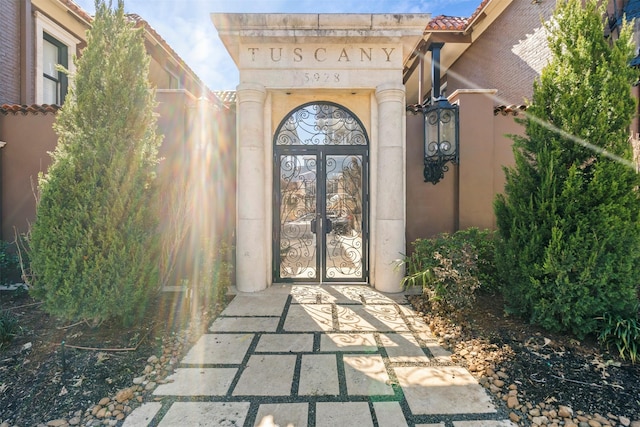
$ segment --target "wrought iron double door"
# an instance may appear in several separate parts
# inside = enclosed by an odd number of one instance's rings
[[[349,146],[321,145],[308,147],[282,147],[276,151],[274,193],[274,282],[367,282],[368,237],[368,154],[366,146]]]

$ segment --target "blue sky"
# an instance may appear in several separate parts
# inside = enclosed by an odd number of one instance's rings
[[[136,13],[148,22],[169,44],[203,81],[211,90],[234,90],[238,82],[238,72],[228,53],[220,41],[210,18],[210,13],[216,12],[245,13],[431,13],[433,17],[441,14],[468,17],[475,11],[481,0],[287,0],[125,0],[125,9],[127,13]],[[95,10],[94,0],[73,0],[80,6],[93,16]]]

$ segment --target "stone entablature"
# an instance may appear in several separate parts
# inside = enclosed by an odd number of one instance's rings
[[[402,54],[395,45],[336,45],[328,44],[297,46],[292,46],[288,44],[274,45],[250,45],[242,46],[240,52],[240,67],[245,68],[305,68],[305,67],[350,69],[354,67],[365,68],[371,67],[380,68],[396,68],[402,65]]]
[[[304,58],[303,51],[308,50],[321,56],[322,50],[315,53],[315,49],[329,48],[338,52],[335,62],[346,62],[346,56],[353,54],[360,55],[359,48],[388,48],[400,45],[398,50],[400,65],[411,55],[424,33],[424,29],[430,18],[430,14],[254,14],[231,14],[213,13],[211,17],[220,37],[237,65],[241,68],[247,64],[241,59],[245,54],[252,56],[247,49],[268,45],[264,53],[270,53],[270,48],[278,48],[285,44],[291,45],[291,60],[295,65],[295,49],[300,48],[299,54]],[[357,51],[349,52],[349,48]],[[377,64],[381,61],[371,61]]]

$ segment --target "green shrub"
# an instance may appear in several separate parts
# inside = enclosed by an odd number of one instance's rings
[[[619,355],[624,361],[628,356],[633,364],[638,360],[638,351],[640,348],[640,323],[637,318],[629,318],[625,319],[618,316],[613,316],[606,314],[603,317],[599,318],[602,322],[598,336],[599,342],[609,348],[612,344],[617,348]]]
[[[470,244],[477,255],[477,277],[480,283],[480,290],[489,293],[494,294],[499,291],[500,287],[497,277],[497,269],[495,263],[495,248],[498,237],[495,232],[487,229],[481,230],[475,227],[472,227],[465,230],[458,231],[454,234],[454,238],[462,240]]]
[[[74,82],[54,126],[59,138],[48,173],[39,180],[40,194],[35,221],[29,239],[33,296],[42,300],[45,311],[67,320],[84,319],[96,325],[111,317],[129,325],[143,316],[151,296],[159,290],[158,275],[159,259],[157,193],[155,178],[159,140],[154,113],[154,93],[148,80],[149,58],[145,50],[142,29],[135,29],[124,13],[124,2],[119,0],[117,10],[111,10],[103,0],[97,0],[96,13],[82,57],[76,61],[77,69]]]
[[[17,317],[7,310],[0,310],[0,350],[4,344],[12,340],[18,333],[20,329]]]
[[[232,247],[223,241],[217,248],[209,242],[201,253],[197,277],[194,281],[199,307],[213,307],[217,304],[223,304],[229,289],[232,284],[233,269],[231,255],[232,257]]]
[[[598,331],[597,318],[606,315],[625,319],[635,316],[636,288],[640,280],[640,205],[639,193],[640,177],[635,171],[628,131],[631,120],[637,107],[631,93],[632,84],[638,80],[638,71],[627,65],[633,56],[630,26],[625,25],[616,41],[604,39],[603,9],[594,1],[569,0],[559,3],[551,25],[547,26],[552,57],[534,85],[532,102],[523,121],[525,136],[513,136],[515,166],[506,170],[505,193],[497,197],[494,205],[500,238],[497,242],[496,261],[508,311],[518,314],[551,331],[572,333],[580,338]]]
[[[475,300],[475,291],[486,283],[489,291],[494,288],[493,245],[492,233],[488,231],[481,231],[476,228],[472,228],[452,234],[444,233],[430,239],[418,239],[412,243],[414,250],[412,254],[403,261],[407,269],[407,274],[403,281],[403,287],[421,286],[432,305],[438,311],[449,313],[460,312],[471,308]]]
[[[19,262],[17,255],[10,250],[10,244],[4,241],[0,241],[0,286],[14,282],[20,278]]]

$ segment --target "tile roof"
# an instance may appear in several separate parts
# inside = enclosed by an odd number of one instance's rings
[[[468,18],[449,16],[444,15],[440,15],[430,20],[426,27],[426,31],[441,30],[452,30],[463,31],[466,27],[468,23],[469,19]]]
[[[186,63],[162,37],[149,23],[137,14],[127,14],[127,17],[133,21],[137,27],[142,27],[164,47],[170,55],[178,61],[181,66],[197,79],[197,80],[208,92],[209,90],[200,79],[197,75]]]
[[[90,15],[79,6],[71,0],[58,0],[74,13],[84,20],[88,23],[92,23],[93,19]]]
[[[490,0],[482,0],[480,4],[469,18],[443,15],[440,15],[432,19],[426,26],[426,31],[465,31],[470,24],[474,22],[477,17],[481,14],[482,10],[486,7]]]
[[[504,116],[511,115],[516,116],[522,112],[526,111],[527,107],[526,105],[499,105],[494,107],[494,115],[502,114]]]
[[[20,113],[24,115],[31,114],[37,115],[38,114],[45,114],[50,113],[55,114],[61,107],[57,105],[53,104],[34,104],[30,105],[10,104],[2,104],[0,107],[0,113],[4,115],[12,114],[16,115]]]
[[[137,14],[127,14],[127,17],[138,27],[144,28],[151,36],[155,38],[166,51],[186,70],[205,88],[205,92],[210,91],[197,75],[164,39],[159,34],[149,23]],[[79,6],[71,0],[58,0],[67,7],[74,13],[84,20],[90,25],[93,21],[93,17],[91,16]]]
[[[236,100],[236,91],[230,90],[225,90],[223,91],[213,91],[214,96],[218,98],[224,105],[235,104]]]

